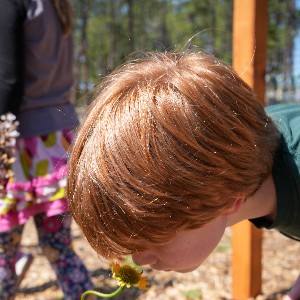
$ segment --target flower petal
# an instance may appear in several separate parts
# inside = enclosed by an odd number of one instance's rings
[[[149,289],[149,282],[145,279],[148,277],[141,277],[141,278],[137,286],[139,289],[145,290]]]
[[[111,268],[113,273],[115,274],[119,272],[121,267],[118,263],[111,262],[110,265]]]

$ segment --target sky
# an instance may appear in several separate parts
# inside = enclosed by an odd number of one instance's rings
[[[298,34],[298,35],[295,40],[294,57],[294,73],[296,77],[299,76],[300,76],[300,30]],[[299,8],[300,8],[300,0],[296,0],[296,7]]]

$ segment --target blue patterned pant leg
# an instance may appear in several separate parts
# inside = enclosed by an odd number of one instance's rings
[[[1,232],[0,235],[0,300],[6,300],[11,299],[15,296],[16,292],[16,280],[15,267],[16,255],[19,248],[20,244],[21,237],[24,226],[18,226],[7,232]]]
[[[70,228],[71,222],[71,217],[69,213],[66,213],[51,217],[48,217],[44,214],[39,214],[34,217],[39,237],[39,242],[44,254],[45,254],[56,274],[58,283],[64,294],[64,300],[73,300],[80,299],[82,293],[87,290],[92,288],[92,284],[87,269],[72,248],[71,243],[71,232]]]

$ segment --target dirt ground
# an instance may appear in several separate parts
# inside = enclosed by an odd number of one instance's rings
[[[146,292],[141,292],[135,288],[127,289],[119,296],[113,299],[126,300],[194,300],[198,299],[207,300],[231,300],[231,278],[230,274],[231,256],[231,248],[230,243],[231,233],[229,229],[225,234],[221,242],[214,252],[199,269],[187,274],[178,274],[174,272],[156,272],[149,269],[143,271],[149,277],[151,288]],[[279,300],[290,287],[297,277],[300,270],[300,243],[291,240],[274,231],[265,231],[263,246],[263,293],[254,299],[259,300]],[[15,300],[62,300],[63,296],[57,285],[55,276],[47,261],[38,248],[36,233],[30,221],[26,226],[22,241],[23,250],[30,251],[35,257],[34,261],[20,286],[19,292]],[[77,227],[74,223],[72,229],[75,250],[85,263],[91,274],[95,287],[104,292],[112,292],[115,287],[115,281],[111,277],[107,264],[101,261],[82,236]]]

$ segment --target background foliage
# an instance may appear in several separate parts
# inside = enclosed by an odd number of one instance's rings
[[[80,96],[85,95],[84,99],[79,97],[80,104],[87,104],[90,100],[94,84],[103,76],[124,62],[129,55],[137,51],[175,50],[194,47],[200,50],[209,52],[230,63],[232,47],[232,26],[233,0],[72,0],[76,17],[75,36],[75,58],[77,85],[77,90]],[[293,55],[295,46],[295,37],[298,33],[299,23],[299,11],[296,7],[295,0],[269,0],[269,23],[268,46],[267,79],[269,94],[272,102],[276,101],[278,89],[288,95],[295,90],[295,81],[293,73],[294,63]]]

